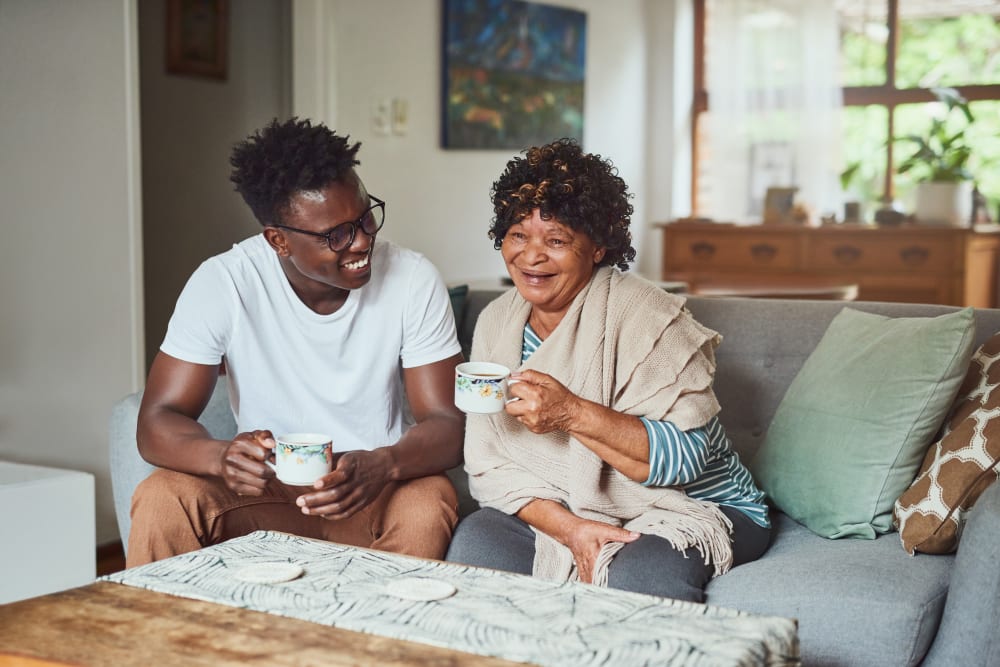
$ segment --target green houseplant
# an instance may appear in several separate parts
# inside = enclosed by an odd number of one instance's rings
[[[918,179],[915,212],[917,221],[928,224],[944,224],[954,226],[967,226],[970,222],[972,203],[972,175],[967,167],[973,148],[967,141],[966,132],[975,120],[966,99],[954,88],[932,88],[935,97],[946,106],[946,113],[933,119],[926,133],[900,136],[896,141],[914,143],[916,147],[913,153],[898,165],[898,174],[911,173]],[[959,123],[949,122],[957,112],[961,114]]]

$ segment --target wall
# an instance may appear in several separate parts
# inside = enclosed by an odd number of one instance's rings
[[[297,111],[325,113],[324,122],[362,142],[359,171],[370,191],[388,201],[384,236],[424,253],[438,266],[446,281],[492,278],[505,274],[504,266],[486,234],[492,213],[488,190],[514,151],[443,150],[440,146],[441,2],[429,0],[402,3],[391,0],[298,0],[295,12],[315,12],[303,25],[326,24],[332,29],[332,44],[324,45],[333,55],[322,59],[305,51],[296,31],[296,81],[304,67],[312,86],[317,79],[316,68],[327,64],[324,96],[311,106],[296,92]],[[646,209],[650,187],[646,175],[647,70],[646,7],[644,0],[621,0],[612,4],[601,0],[550,1],[588,12],[584,148],[611,158],[635,195],[633,231],[638,250],[650,235]],[[376,136],[372,129],[371,111],[376,98],[405,98],[409,107],[409,131],[404,135]]]
[[[165,73],[165,0],[142,0],[139,13],[141,77],[142,165],[146,318],[145,322],[146,368],[159,348],[177,297],[191,273],[206,258],[229,248],[233,243],[258,232],[260,227],[229,182],[229,157],[233,144],[275,117],[288,117],[291,107],[290,4],[284,0],[241,0],[230,3],[228,78],[224,81]]]
[[[682,215],[691,215],[691,147],[693,95],[693,8],[690,0],[646,0],[646,28],[650,35],[647,56],[647,106],[646,144],[651,147],[647,155],[646,185],[647,225],[667,221]],[[658,279],[662,255],[662,238],[659,229],[649,228],[640,252],[639,264],[650,277]]]
[[[0,459],[86,471],[96,475],[97,543],[117,538],[108,470],[107,425],[111,404],[140,386],[142,375],[142,319],[138,171],[138,115],[135,30],[135,0],[94,0],[84,3],[49,0],[0,0],[0,224],[3,228],[0,261]]]

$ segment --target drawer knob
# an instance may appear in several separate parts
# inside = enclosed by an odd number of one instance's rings
[[[700,241],[691,244],[690,246],[693,257],[700,260],[708,260],[715,254],[716,248],[714,244],[704,241]]]
[[[833,252],[835,259],[842,264],[850,264],[857,261],[861,256],[862,252],[858,247],[842,245],[835,248]]]
[[[768,244],[756,244],[750,247],[750,250],[752,258],[757,261],[766,262],[773,260],[777,253],[777,249],[775,246]]]
[[[900,257],[904,264],[912,266],[918,265],[926,262],[929,256],[929,252],[927,248],[916,246],[911,246],[905,248],[900,251]]]

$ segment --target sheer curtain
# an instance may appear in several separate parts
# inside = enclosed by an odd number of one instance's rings
[[[838,20],[833,0],[708,0],[706,75],[710,107],[706,120],[708,159],[706,173],[711,210],[705,213],[718,220],[761,220],[764,192],[768,186],[799,188],[796,199],[811,208],[814,217],[839,210],[841,153]]]

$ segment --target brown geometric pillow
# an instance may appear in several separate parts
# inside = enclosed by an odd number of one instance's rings
[[[912,555],[917,551],[936,554],[949,553],[957,548],[967,513],[984,490],[1000,476],[1000,348],[1000,333],[996,333],[973,355],[967,374],[946,424],[944,437],[929,448],[918,474],[911,486],[899,497],[894,506],[894,522],[899,531],[904,549]]]

